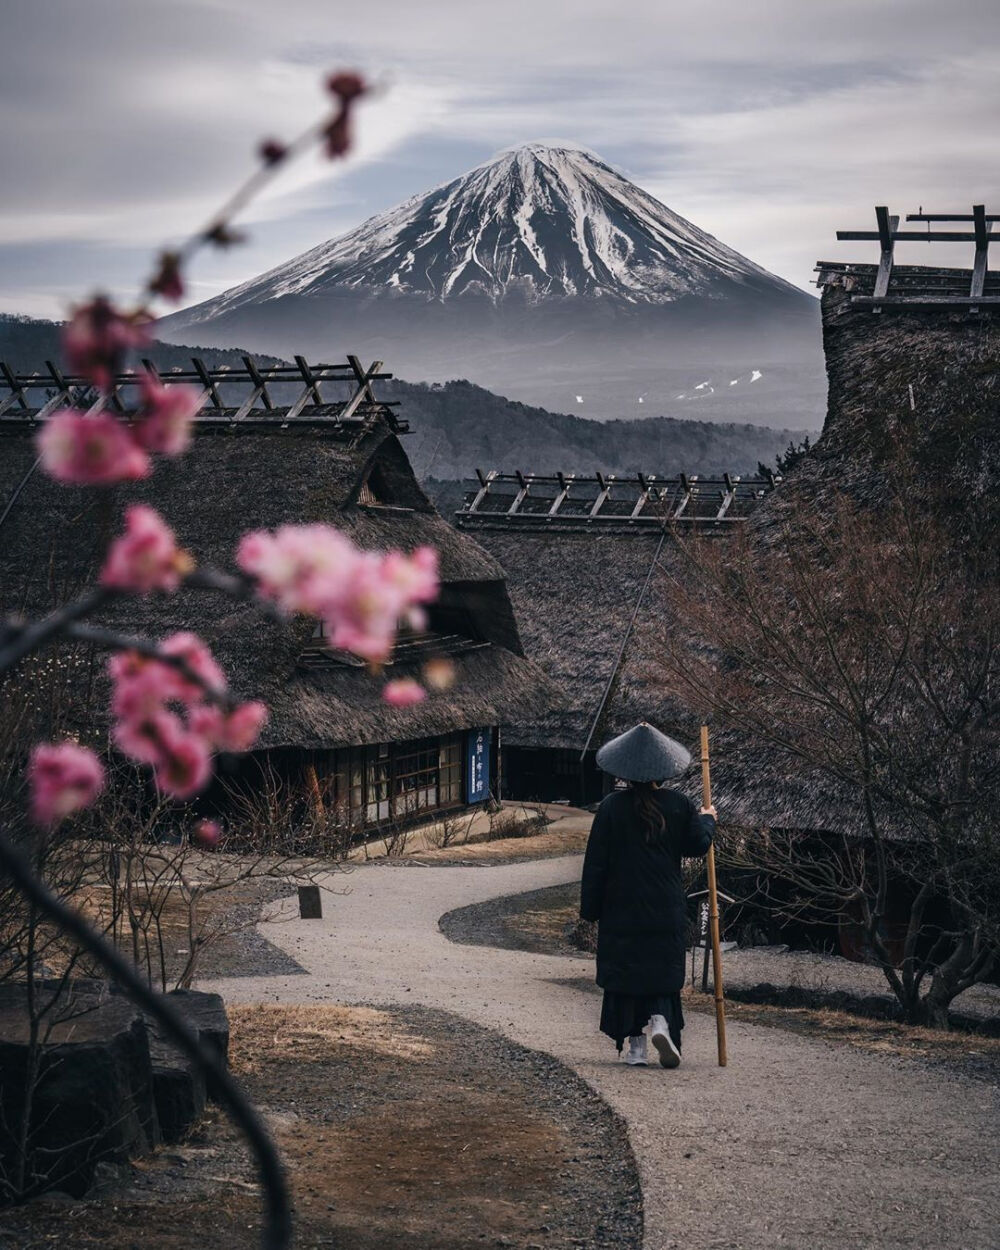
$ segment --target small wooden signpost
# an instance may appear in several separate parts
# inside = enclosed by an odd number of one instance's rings
[[[322,904],[320,886],[311,884],[299,886],[298,891],[300,918],[305,919],[322,919]]]

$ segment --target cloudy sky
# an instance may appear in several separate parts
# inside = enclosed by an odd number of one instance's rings
[[[644,0],[502,0],[369,0],[351,5],[338,0],[3,0],[0,134],[0,310],[59,317],[69,302],[97,287],[128,294],[148,269],[151,249],[197,226],[247,171],[260,136],[290,137],[323,108],[321,77],[328,68],[358,67],[383,85],[359,117],[359,144],[350,162],[334,165],[311,159],[292,170],[250,211],[250,245],[201,260],[192,274],[194,300],[206,298],[343,231],[382,209],[484,161],[500,148],[535,139],[575,142],[593,149],[678,212],[788,280],[807,286],[817,257],[868,257],[869,244],[836,244],[835,229],[873,225],[873,204],[963,212],[976,201],[1000,213],[997,119],[1000,114],[1000,4],[995,0]],[[955,264],[971,263],[961,246],[943,254]],[[913,244],[905,259],[924,260],[930,249]]]

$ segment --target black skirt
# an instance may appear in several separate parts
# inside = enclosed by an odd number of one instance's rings
[[[681,1047],[681,1031],[684,1026],[680,992],[639,996],[604,990],[600,1024],[600,1030],[615,1041],[619,1052],[623,1049],[625,1038],[639,1035],[652,1016],[658,1014],[664,1016],[672,1040],[679,1051]]]

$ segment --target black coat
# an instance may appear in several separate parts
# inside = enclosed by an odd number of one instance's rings
[[[581,919],[599,922],[597,952],[597,983],[604,989],[637,996],[678,992],[685,980],[686,904],[681,871],[681,857],[703,856],[709,850],[715,827],[712,816],[702,816],[688,798],[676,790],[662,789],[654,792],[667,824],[662,834],[648,839],[635,814],[632,791],[617,791],[604,798],[595,816],[585,856],[581,888]]]

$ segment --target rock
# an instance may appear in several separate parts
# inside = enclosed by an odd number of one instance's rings
[[[115,996],[100,1002],[96,995],[84,994],[57,1006],[43,1022],[42,1041],[29,1111],[31,1130],[23,1190],[24,1196],[56,1188],[81,1197],[91,1184],[98,1163],[121,1163],[154,1147],[159,1142],[159,1127],[155,1108],[148,1038],[142,1015],[128,1000]],[[5,986],[0,1002],[0,1171],[9,1178],[17,1166],[17,1128],[26,1113],[32,1068],[25,986]]]
[[[172,1144],[182,1140],[204,1112],[206,1101],[206,1078],[204,1072],[174,1046],[154,1031],[150,1037],[150,1052],[155,1105],[163,1141]]]
[[[174,990],[166,997],[181,1010],[196,1029],[202,1042],[214,1049],[223,1064],[228,1066],[229,1024],[222,997],[217,994],[191,990]],[[209,1098],[215,1098],[216,1094],[211,1077],[207,1081],[207,1093]]]

